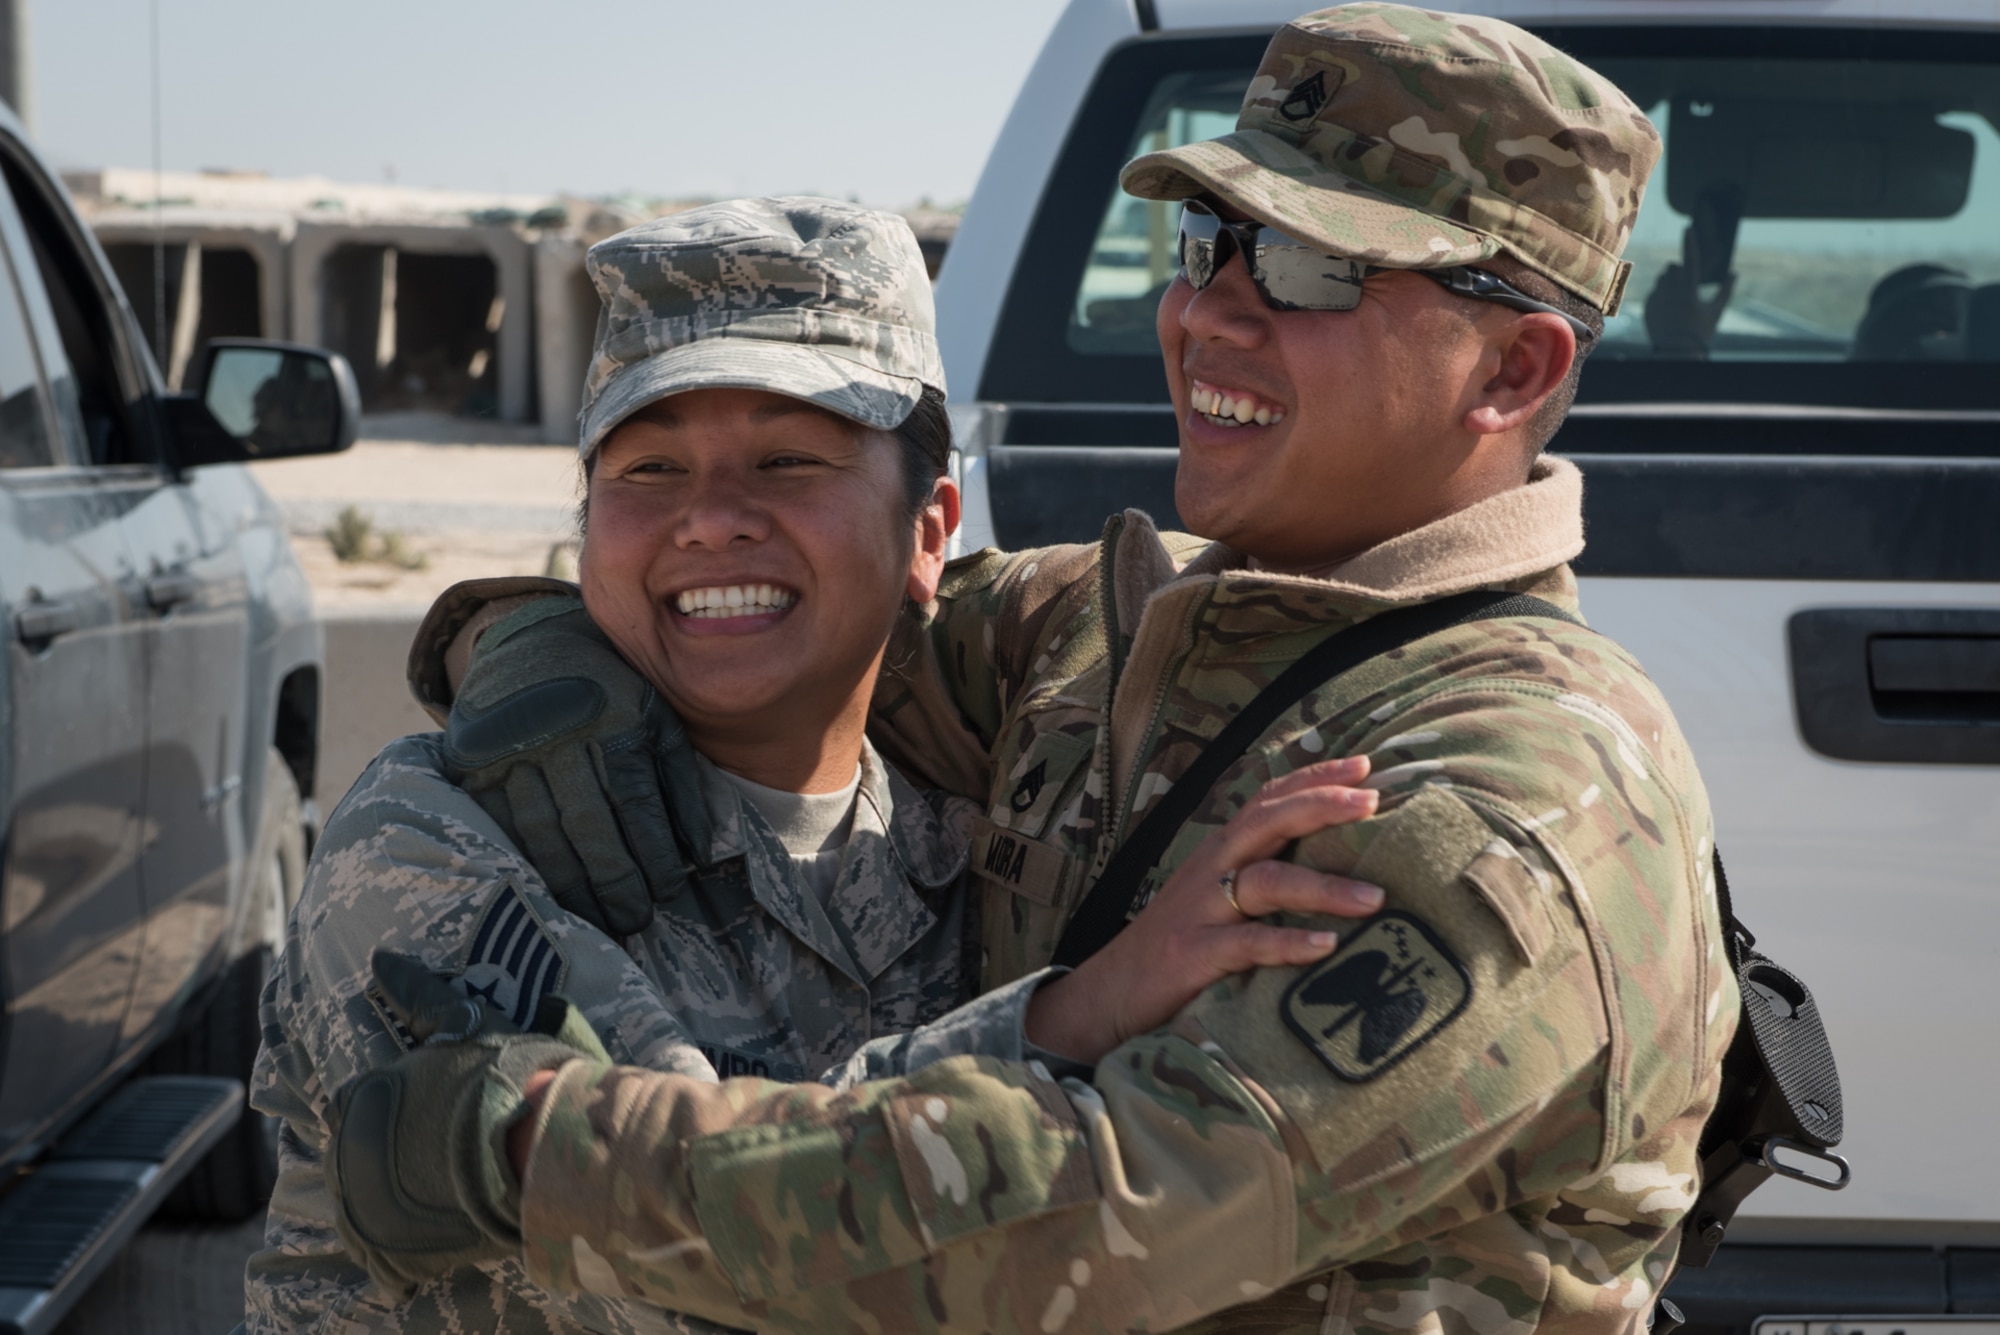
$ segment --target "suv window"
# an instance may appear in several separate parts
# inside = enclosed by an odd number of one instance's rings
[[[45,371],[63,431],[75,443],[77,459],[98,464],[141,462],[147,457],[135,442],[118,360],[119,344],[109,324],[121,307],[93,278],[94,267],[82,256],[55,208],[17,160],[0,157],[7,187],[18,207],[27,243],[15,253],[33,258],[19,267],[23,300],[40,338]]]
[[[0,451],[7,467],[45,466],[59,461],[76,462],[86,458],[80,422],[75,410],[75,385],[60,355],[48,365],[48,348],[60,349],[51,312],[34,267],[34,254],[10,190],[0,188],[0,396],[0,429],[6,433]],[[58,429],[68,437],[63,448],[56,444]]]
[[[1833,30],[1582,26],[1542,33],[1616,80],[1652,117],[1667,145],[1626,254],[1635,266],[1624,304],[1584,375],[1579,403],[1723,402],[1932,409],[2000,409],[2000,59],[2000,41],[1986,35]],[[1137,154],[1227,131],[1263,44],[1263,38],[1146,40],[1112,53],[1079,116],[1031,233],[1036,246],[1017,269],[981,397],[1037,403],[1150,403],[1164,399],[1152,314],[1174,272],[1177,207],[1133,200],[1116,190],[1117,166]]]
[[[39,361],[10,264],[0,257],[0,469],[53,465],[56,457]],[[12,222],[12,202],[0,196],[0,213]],[[19,224],[3,229],[13,232]]]

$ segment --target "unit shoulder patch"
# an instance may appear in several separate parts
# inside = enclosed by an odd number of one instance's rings
[[[1370,1082],[1439,1033],[1467,1007],[1472,995],[1471,977],[1446,945],[1419,919],[1397,910],[1378,914],[1350,936],[1332,956],[1299,978],[1285,993],[1280,1007],[1287,1026],[1340,1078],[1357,1083]]]

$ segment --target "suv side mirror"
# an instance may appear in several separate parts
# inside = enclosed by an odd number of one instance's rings
[[[201,350],[190,393],[166,400],[173,429],[176,462],[180,467],[334,453],[347,449],[356,438],[361,410],[354,374],[344,357],[321,349],[270,340],[230,338],[209,340]]]

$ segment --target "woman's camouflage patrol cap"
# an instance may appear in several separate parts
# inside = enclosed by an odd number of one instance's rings
[[[1504,251],[1608,313],[1616,313],[1630,265],[1620,260],[1660,146],[1658,134],[1641,110],[1611,82],[1543,41],[1497,18],[1432,12],[1393,4],[1356,3],[1307,14],[1277,32],[1250,84],[1233,134],[1138,157],[1122,173],[1123,188],[1138,197],[1172,201],[1207,192],[1325,252],[1391,268],[1433,268],[1477,263]]]
[[[757,388],[799,398],[873,428],[890,430],[904,422],[928,386],[944,392],[930,281],[916,240],[904,218],[838,201],[808,197],[775,197],[722,202],[666,216],[608,238],[589,249],[585,265],[602,303],[594,352],[584,387],[579,447],[586,458],[613,427],[636,410],[671,395],[702,388]]]

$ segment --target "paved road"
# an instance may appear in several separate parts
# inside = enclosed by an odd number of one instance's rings
[[[143,1230],[99,1278],[94,1287],[57,1328],[56,1335],[226,1335],[242,1318],[242,1276],[245,1259],[261,1244],[262,1222],[260,1218],[241,1225],[203,1229],[156,1225]]]
[[[533,443],[535,428],[412,416],[368,419],[367,436],[345,454],[252,464],[254,475],[288,516],[294,550],[305,569],[327,628],[327,673],[316,800],[328,812],[369,760],[389,739],[435,726],[411,702],[404,684],[404,658],[417,622],[436,595],[456,581],[485,576],[547,573],[573,559],[579,479],[574,449]],[[324,531],[350,505],[367,518],[379,534],[396,534],[422,567],[412,569],[381,561],[336,561]]]
[[[368,439],[339,455],[270,461],[251,465],[251,472],[286,514],[295,550],[313,585],[317,604],[324,610],[404,604],[426,605],[450,583],[479,576],[544,573],[552,547],[574,541],[580,481],[575,451],[567,447],[495,443],[428,443],[422,439]],[[324,531],[350,505],[381,533],[398,535],[408,553],[423,560],[421,568],[411,569],[379,561],[343,564],[335,560]]]

